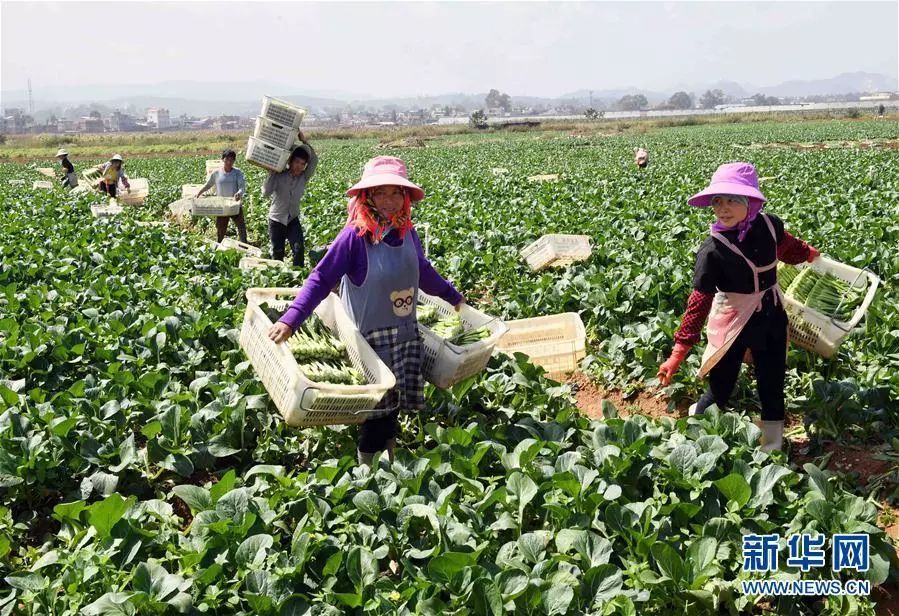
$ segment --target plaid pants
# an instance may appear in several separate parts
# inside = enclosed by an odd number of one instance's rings
[[[396,387],[387,393],[376,408],[383,408],[385,413],[373,417],[361,425],[358,449],[366,454],[384,450],[388,441],[396,437],[398,426],[398,409],[415,410],[425,409],[424,390],[424,380],[422,375],[423,345],[418,334],[414,339],[403,342],[397,342],[398,328],[384,328],[370,332],[364,336],[372,348],[396,377]]]

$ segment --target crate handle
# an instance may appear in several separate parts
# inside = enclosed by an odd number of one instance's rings
[[[864,267],[859,272],[855,280],[853,281],[852,286],[863,277],[870,279],[869,289],[862,304],[857,311],[857,314],[848,322],[846,328],[835,319],[835,315],[844,302],[845,296],[841,299],[833,313],[829,319],[832,325],[844,332],[847,333],[855,329],[863,316],[866,315],[868,308],[873,300],[874,294],[879,284],[879,278],[868,267]]]
[[[392,408],[382,409],[365,409],[354,411],[346,411],[345,414],[359,415],[364,413],[379,412],[392,412],[397,410],[400,408],[399,397],[397,394],[397,403]],[[321,391],[320,387],[308,386],[303,389],[300,400],[300,407],[306,411],[319,411],[322,409],[313,409],[308,407],[305,403],[306,393],[312,391]]]

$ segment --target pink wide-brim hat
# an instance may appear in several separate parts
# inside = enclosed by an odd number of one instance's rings
[[[409,180],[405,163],[400,158],[389,156],[379,156],[371,159],[365,164],[362,179],[353,186],[346,192],[346,196],[353,197],[357,195],[359,191],[379,186],[390,185],[401,186],[410,190],[410,197],[413,202],[422,200],[425,196],[423,189]]]
[[[707,207],[711,205],[711,199],[716,195],[735,195],[742,196],[762,202],[767,200],[758,187],[758,178],[756,170],[753,165],[744,162],[724,163],[715,171],[707,188],[689,198],[687,204],[697,207]]]

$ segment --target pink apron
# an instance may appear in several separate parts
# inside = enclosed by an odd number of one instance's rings
[[[704,378],[717,363],[723,358],[754,313],[760,309],[763,296],[769,289],[759,291],[759,274],[775,268],[777,264],[777,259],[765,266],[759,268],[733,244],[719,233],[714,231],[710,234],[732,251],[744,259],[753,273],[754,293],[717,292],[707,324],[707,344],[698,373],[699,378]],[[776,233],[770,220],[765,214],[761,215],[776,243]],[[776,283],[773,288],[775,295],[775,302],[782,301],[782,295],[779,287]]]

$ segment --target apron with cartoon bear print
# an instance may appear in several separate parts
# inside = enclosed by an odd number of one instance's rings
[[[412,410],[424,410],[424,380],[422,376],[423,344],[418,330],[416,313],[419,279],[418,256],[413,242],[407,237],[399,246],[391,246],[384,242],[373,244],[366,239],[367,272],[362,284],[357,286],[345,275],[341,281],[340,294],[345,308],[369,344],[395,375],[397,386],[384,397],[378,407],[391,410],[397,408]]]

